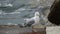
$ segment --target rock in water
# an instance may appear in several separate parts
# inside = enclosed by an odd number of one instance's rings
[[[57,25],[59,25],[60,23],[60,0],[55,0],[52,6],[51,7],[51,11],[49,15],[48,16],[48,20],[53,23]]]

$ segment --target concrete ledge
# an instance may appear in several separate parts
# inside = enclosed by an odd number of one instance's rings
[[[46,34],[60,34],[60,26],[53,26],[51,27],[46,27]]]

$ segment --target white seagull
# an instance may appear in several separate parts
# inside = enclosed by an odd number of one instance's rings
[[[35,11],[34,17],[30,18],[23,19],[26,21],[25,26],[32,26],[38,24],[39,24],[40,18],[39,17],[40,15],[38,11],[36,13]]]

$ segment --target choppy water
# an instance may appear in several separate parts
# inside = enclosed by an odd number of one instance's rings
[[[25,1],[23,0],[23,1],[22,0],[21,1],[20,0],[17,0],[13,3],[13,5],[16,5],[13,7],[13,9],[11,13],[9,13],[10,12],[10,10],[2,11],[0,10],[0,24],[7,24],[7,23],[12,23],[12,24],[20,24],[26,22],[24,21],[24,18],[30,18],[34,16],[34,14],[36,11],[39,11],[41,13],[42,12],[43,15],[46,13],[44,11],[50,8],[50,6],[43,6],[44,8],[42,8],[42,7],[38,8],[40,5],[38,5],[36,6],[34,5],[35,7],[30,6],[30,4],[28,4],[27,2],[31,2],[32,0],[27,0]],[[22,4],[24,4],[24,3],[28,5],[25,5],[24,6]],[[17,7],[20,7],[20,8],[17,9]],[[15,7],[16,9],[14,9]],[[34,3],[36,4],[35,2]],[[21,3],[19,4],[19,3]],[[20,9],[18,10],[18,9]],[[41,1],[41,0],[40,1]],[[11,1],[10,2],[11,2]],[[20,1],[20,2],[19,1]],[[23,1],[24,1],[24,2]],[[50,2],[51,3],[51,2]],[[20,6],[21,6],[21,7]],[[1,8],[0,8],[1,9]],[[8,8],[9,9],[9,8]],[[4,10],[5,10],[5,9]],[[17,9],[17,10],[16,10]],[[22,10],[23,9],[23,10]],[[15,11],[14,11],[15,10]]]

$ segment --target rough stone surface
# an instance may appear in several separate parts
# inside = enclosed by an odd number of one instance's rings
[[[51,27],[46,27],[46,34],[60,34],[60,26],[53,26]]]

